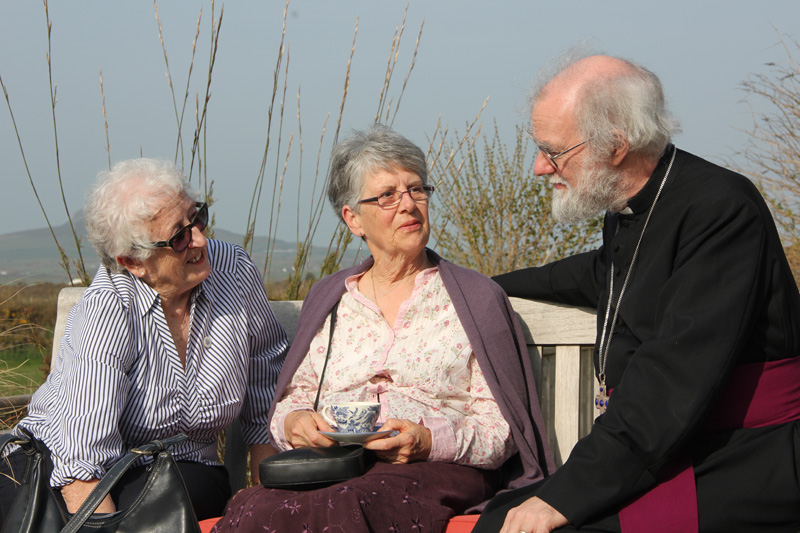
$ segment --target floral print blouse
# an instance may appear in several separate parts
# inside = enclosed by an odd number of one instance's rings
[[[433,445],[428,461],[452,462],[489,469],[498,468],[517,451],[510,433],[510,429],[491,393],[436,266],[418,274],[412,294],[400,307],[394,324],[389,324],[374,303],[358,291],[357,282],[361,274],[349,277],[345,282],[347,291],[340,301],[329,361],[321,391],[319,409],[326,404],[349,401],[370,401],[382,404],[379,425],[388,418],[407,419],[425,426],[431,431]],[[329,316],[312,341],[308,352],[276,408],[270,426],[276,445],[282,449],[291,448],[284,434],[284,418],[292,411],[313,408],[320,376],[328,348],[330,321]]]

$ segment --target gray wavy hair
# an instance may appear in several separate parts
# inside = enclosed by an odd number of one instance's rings
[[[654,73],[633,61],[616,57],[629,67],[623,74],[596,79],[584,84],[579,91],[575,111],[576,125],[595,155],[608,154],[619,145],[619,136],[628,140],[630,152],[652,159],[659,157],[671,141],[672,137],[681,132],[679,122],[667,108],[662,84]],[[568,75],[577,62],[594,54],[579,46],[568,51],[555,62],[544,68],[529,99],[529,111],[540,96],[546,85],[555,78],[562,75]]]
[[[195,199],[199,196],[190,186],[185,176],[173,163],[163,160],[142,158],[120,161],[107,171],[100,172],[95,183],[88,193],[84,207],[85,220],[89,240],[96,250],[103,265],[112,272],[125,272],[124,268],[116,262],[116,257],[123,256],[143,260],[152,254],[150,223],[167,200],[178,198],[183,195]]]
[[[425,155],[419,147],[387,126],[375,123],[366,131],[354,130],[352,136],[337,144],[332,151],[331,164],[327,194],[330,202],[337,215],[342,219],[342,208],[346,205],[358,213],[360,207],[358,203],[366,184],[366,175],[379,170],[388,170],[403,169],[417,174],[423,183],[427,184],[428,175]]]

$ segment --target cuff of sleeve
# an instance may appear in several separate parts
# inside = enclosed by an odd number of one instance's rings
[[[610,509],[617,509],[633,497],[655,484],[656,478],[647,471],[633,452],[605,433],[603,429],[597,430],[596,426],[588,437],[579,442],[572,451],[568,460],[554,473],[544,480],[536,495],[563,514],[574,526],[581,527],[594,517]],[[601,490],[579,490],[583,487],[601,487]],[[580,492],[580,498],[576,498],[576,491]]]
[[[428,461],[443,462],[453,462],[457,454],[457,449],[455,433],[453,429],[444,417],[423,417],[421,423],[431,431],[432,443]]]
[[[106,472],[105,470],[95,465],[92,465],[81,462],[82,463],[65,464],[60,466],[55,466],[50,479],[50,483],[51,487],[56,488],[62,487],[71,483],[76,480],[83,481],[90,481],[103,478]]]

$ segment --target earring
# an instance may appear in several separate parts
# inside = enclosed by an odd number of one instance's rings
[[[361,238],[358,251],[359,261],[362,262],[363,262],[363,255],[362,251],[364,239],[363,241],[363,234],[361,235],[362,239]]]

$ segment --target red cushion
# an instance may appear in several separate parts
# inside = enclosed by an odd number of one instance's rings
[[[199,522],[200,528],[202,533],[210,533],[213,527],[220,518],[210,518],[212,519],[207,519]]]
[[[476,523],[480,516],[479,514],[473,514],[469,515],[461,515],[453,517],[449,522],[445,533],[471,533]]]
[[[479,517],[478,513],[471,515],[464,515],[456,516],[450,520],[445,533],[471,533]],[[202,533],[210,533],[213,527],[220,518],[212,518],[199,522]]]

